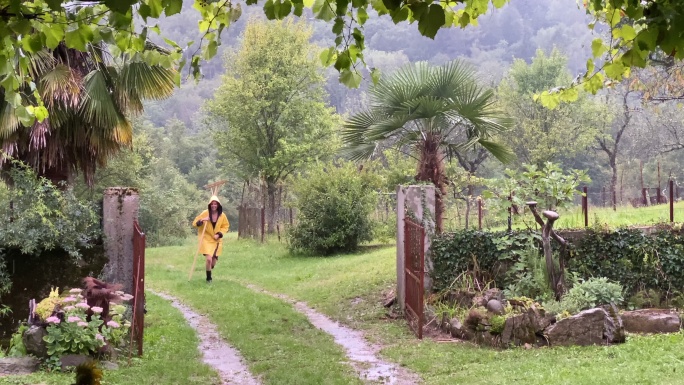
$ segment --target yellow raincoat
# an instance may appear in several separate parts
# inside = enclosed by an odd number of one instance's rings
[[[198,241],[201,242],[200,253],[219,256],[222,251],[222,243],[223,237],[229,230],[230,225],[226,216],[222,211],[222,207],[220,202],[216,196],[212,196],[209,201],[208,208],[198,215],[193,221],[193,226],[198,229]],[[203,229],[205,225],[205,222],[200,220],[201,219],[209,216],[209,209],[212,201],[216,201],[218,204],[218,218],[216,222],[206,221],[206,228],[202,239]],[[214,234],[219,234],[218,240],[214,239]]]

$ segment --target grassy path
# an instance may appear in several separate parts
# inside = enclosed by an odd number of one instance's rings
[[[197,349],[203,354],[203,361],[217,371],[221,378],[222,385],[260,385],[260,381],[252,375],[244,362],[244,360],[236,349],[226,343],[220,336],[216,329],[216,326],[207,320],[206,317],[196,313],[175,298],[163,293],[156,293],[155,291],[154,295],[161,297],[171,302],[173,307],[181,311],[186,320],[196,332],[200,340],[200,344]]]
[[[153,249],[147,250],[147,284],[155,290],[172,294],[199,313],[205,314],[210,321],[216,325],[221,336],[239,351],[248,363],[251,372],[266,384],[361,384],[351,366],[347,365],[343,350],[335,344],[332,337],[312,326],[304,316],[292,308],[289,304],[265,294],[258,293],[228,279],[223,274],[227,269],[224,256],[219,262],[212,284],[205,284],[203,274],[196,274],[194,279],[188,283],[187,274],[192,261],[193,244],[187,246]]]

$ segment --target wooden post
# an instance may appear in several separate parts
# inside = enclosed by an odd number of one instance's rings
[[[582,210],[584,217],[584,226],[588,228],[588,190],[587,186],[584,186],[583,189],[582,206]]]
[[[662,202],[661,195],[662,197],[661,179],[660,166],[660,162],[658,159],[657,164],[657,173],[658,181],[657,200],[657,204],[661,204]]]
[[[508,198],[511,203],[511,204],[508,208],[508,221],[507,225],[508,231],[509,233],[512,229],[512,193],[510,193]]]
[[[642,201],[644,206],[648,206],[649,204],[647,197],[646,192],[644,185],[643,172],[643,162],[644,161],[640,160],[640,178],[641,186],[643,201]]]
[[[673,223],[674,221],[674,182],[671,178],[669,181],[669,194],[670,214],[670,222]]]
[[[606,196],[605,186],[602,186],[602,191],[601,195],[602,201],[602,207],[605,207],[606,205],[606,199],[605,194]]]
[[[649,206],[649,203],[646,188],[642,188],[642,202],[644,206]]]
[[[622,168],[621,172],[620,181],[620,204],[622,205],[624,201],[624,195],[623,197],[624,189],[624,183],[623,185],[624,177],[624,172],[625,168]]]
[[[264,242],[265,224],[265,207],[262,207],[261,210],[261,240],[262,244]]]
[[[482,198],[480,197],[477,198],[478,204],[478,229],[481,230],[482,230],[482,218],[483,214],[482,209]]]

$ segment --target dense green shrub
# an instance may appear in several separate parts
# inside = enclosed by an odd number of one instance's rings
[[[372,240],[373,236],[370,215],[377,201],[377,197],[374,191],[376,181],[373,175],[358,171],[353,164],[345,164],[339,167],[328,163],[325,167],[319,167],[305,176],[299,178],[295,183],[296,206],[298,214],[297,224],[288,231],[290,249],[294,251],[304,251],[326,255],[340,251],[351,251],[357,248],[360,243]]]
[[[79,249],[87,247],[100,238],[99,219],[95,207],[77,199],[71,189],[61,189],[45,178],[40,177],[30,168],[17,161],[12,161],[12,168],[8,171],[13,184],[12,188],[2,189],[0,196],[0,248],[19,248],[23,254],[39,255],[42,251],[61,248],[74,257],[80,256]]]
[[[684,238],[681,231],[665,228],[660,229],[651,234],[646,234],[641,230],[625,228],[607,232],[592,230],[588,230],[584,236],[573,242],[574,246],[567,258],[567,269],[576,272],[583,278],[596,277],[606,277],[612,281],[621,283],[629,294],[649,288],[657,289],[664,293],[668,293],[675,289],[684,287]]]
[[[397,222],[396,213],[392,212],[385,218],[372,218],[372,224],[374,239],[382,243],[395,242],[397,234]]]
[[[654,289],[663,294],[664,299],[668,299],[684,286],[684,233],[678,229],[663,226],[650,234],[638,229],[623,228],[613,231],[588,230],[579,236],[567,237],[571,246],[565,250],[556,250],[560,255],[567,273],[572,271],[579,279],[588,280],[593,277],[604,277],[613,282],[619,282],[625,289],[624,293],[629,296],[641,290]],[[533,270],[526,269],[523,252],[530,236],[523,232],[479,232],[467,230],[435,236],[432,242],[431,254],[434,268],[432,274],[435,290],[441,290],[449,286],[454,279],[465,272],[473,274],[480,279],[492,282],[498,287],[503,289],[512,285],[521,286],[515,281],[535,277],[527,274]]]
[[[172,164],[168,159],[158,159],[152,162],[150,166],[154,171],[147,182],[146,186],[140,191],[140,224],[146,233],[146,241],[149,246],[177,245],[181,243],[194,232],[191,222],[194,217],[207,207],[209,196],[203,194],[192,184],[188,182]],[[224,208],[230,207],[227,201],[221,200]]]
[[[554,294],[551,287],[545,260],[540,249],[540,240],[538,236],[535,237],[532,233],[528,233],[528,238],[527,243],[522,249],[512,252],[515,261],[507,272],[505,277],[504,294],[507,298],[522,297],[528,297],[540,302],[552,298]],[[499,239],[497,243],[506,245],[510,243],[509,237],[505,237]],[[519,242],[524,241],[523,235],[526,233],[520,233],[515,240]],[[504,253],[507,249],[499,247]]]
[[[508,277],[509,270],[517,263],[521,261],[520,255],[526,252],[530,241],[530,232],[486,232],[471,230],[464,230],[456,232],[437,235],[432,239],[431,249],[433,289],[438,291],[449,287],[456,278],[465,271],[472,274],[474,279],[503,288],[512,283],[510,279],[516,277]]]
[[[597,306],[613,303],[619,305],[624,301],[623,294],[623,287],[619,284],[610,281],[604,277],[594,277],[581,282],[574,286],[563,296],[562,300],[566,300],[578,305],[578,310],[583,310],[593,308]]]
[[[604,277],[600,277],[579,281],[562,297],[560,301],[550,301],[544,303],[544,307],[547,312],[551,314],[561,315],[570,315],[575,314],[581,311],[603,305],[612,304],[620,305],[624,302],[623,293],[623,287],[619,284],[610,281]]]

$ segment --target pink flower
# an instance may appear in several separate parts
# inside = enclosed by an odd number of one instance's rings
[[[68,317],[68,322],[77,322],[82,321],[81,318],[80,318],[76,316],[72,316]]]
[[[75,309],[75,307],[71,305],[67,306],[63,309],[66,311],[71,311]]]
[[[81,321],[77,323],[77,325],[82,327],[86,327],[89,325],[86,323],[87,322]]]
[[[104,342],[104,338],[101,334],[97,333],[99,334],[96,334],[96,339]]]
[[[59,318],[55,316],[51,316],[46,319],[46,322],[55,324],[59,324],[61,322]]]
[[[75,297],[71,296],[65,298],[61,301],[64,303],[68,303],[75,302],[78,300]]]
[[[80,294],[82,291],[82,289],[78,288],[72,288],[69,292],[73,294]]]
[[[107,326],[114,328],[118,328],[120,326],[117,322],[113,321],[108,321],[107,324]]]
[[[98,314],[102,313],[103,309],[102,307],[93,306],[91,309],[93,312],[93,313]]]
[[[79,308],[86,309],[90,308],[90,307],[87,303],[83,302],[81,302],[75,305],[75,306]]]

